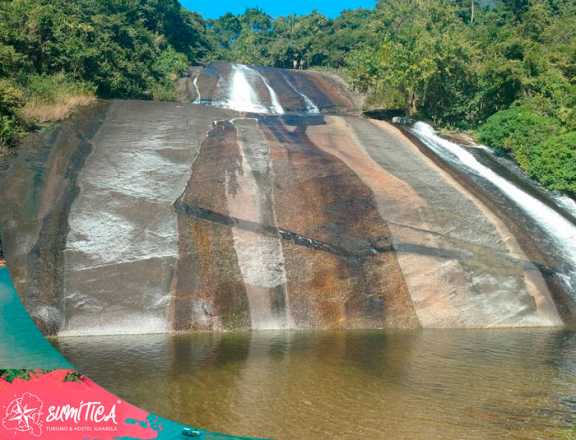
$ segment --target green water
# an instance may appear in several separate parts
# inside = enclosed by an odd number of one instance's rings
[[[378,332],[307,333],[278,333],[270,332],[216,335],[207,334],[172,337],[162,335],[68,338],[58,340],[59,347],[82,371],[121,396],[145,408],[180,421],[212,430],[237,434],[267,436],[279,439],[369,439],[409,440],[553,439],[573,423],[576,410],[576,334],[570,331],[552,330],[480,330],[476,331],[431,331],[389,334]]]
[[[45,369],[70,368],[71,366],[52,346],[41,334],[23,307],[14,289],[8,269],[0,266],[0,368],[5,369],[13,368],[32,369],[40,368]]]
[[[0,266],[0,369],[46,369],[73,368],[71,364],[46,340],[34,324],[22,305],[12,283],[8,269]],[[186,427],[167,418],[161,418],[160,422],[163,428],[162,432],[158,435],[158,440],[165,440],[185,438],[181,434]],[[199,440],[242,440],[242,438],[207,432],[199,428],[200,435]],[[105,369],[105,365],[100,364],[100,368]]]

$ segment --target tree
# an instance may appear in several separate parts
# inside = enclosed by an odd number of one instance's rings
[[[358,58],[351,57],[354,68],[350,71],[354,85],[370,84],[387,108],[404,108],[407,114],[412,115],[422,113],[440,121],[449,122],[462,117],[466,110],[462,103],[466,100],[465,90],[473,80],[473,73],[468,69],[474,48],[461,37],[466,33],[463,23],[458,19],[457,8],[439,0],[419,1],[386,0],[380,2],[376,17],[383,40],[378,49],[370,55],[370,48],[360,52],[365,61],[359,62]],[[366,82],[366,76],[376,76],[374,80]]]

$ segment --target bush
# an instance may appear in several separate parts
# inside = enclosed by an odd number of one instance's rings
[[[32,101],[43,104],[54,104],[69,96],[88,95],[94,95],[95,91],[95,87],[85,82],[75,81],[69,78],[63,73],[59,73],[54,75],[34,75],[30,77],[26,86],[26,93],[28,102]]]
[[[17,118],[4,115],[0,115],[0,154],[4,153],[7,148],[13,147],[16,142],[20,137],[22,133],[22,126]]]
[[[88,104],[95,100],[95,88],[88,83],[72,80],[62,73],[52,75],[34,75],[30,77],[26,86],[26,103],[22,111],[23,116],[29,121],[36,122],[45,122],[62,120],[68,116],[76,107]]]
[[[8,80],[4,79],[0,79],[0,114],[4,115],[13,116],[17,115],[17,109],[23,104],[24,100],[24,95],[21,89],[14,83]]]
[[[539,153],[539,147],[548,138],[560,132],[560,126],[554,119],[540,115],[525,107],[519,106],[495,113],[481,126],[477,133],[480,141],[498,151],[511,154],[524,170],[528,170],[531,163]]]
[[[156,77],[161,78],[155,81],[150,87],[152,98],[159,101],[174,101],[176,98],[175,81],[187,70],[189,64],[185,55],[181,53],[176,52],[171,46],[162,51],[160,55],[154,63],[153,68]]]
[[[23,133],[25,125],[19,114],[19,110],[24,101],[24,95],[20,88],[12,82],[4,79],[0,79],[0,151],[10,147],[13,147]]]
[[[175,88],[173,82],[166,81],[164,82],[160,82],[152,86],[151,92],[153,100],[158,101],[174,101],[176,98],[176,93]]]
[[[160,55],[155,62],[152,69],[157,73],[159,77],[165,80],[174,81],[177,79],[187,70],[189,63],[185,55],[181,53],[176,52],[171,46],[162,51]]]
[[[531,163],[528,172],[535,178],[548,187],[554,190],[561,191],[576,195],[576,130],[568,133],[552,137],[543,143],[539,149],[539,153],[536,160]]]
[[[501,111],[491,116],[478,132],[479,138],[482,142],[502,152],[510,153],[528,174],[550,189],[576,194],[576,131],[562,134],[560,124],[554,119],[541,115],[526,107],[514,107],[507,110]]]

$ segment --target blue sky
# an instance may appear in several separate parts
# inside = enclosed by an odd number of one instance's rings
[[[315,9],[330,17],[334,17],[340,13],[343,9],[349,9],[361,7],[368,8],[373,8],[377,0],[266,0],[180,0],[183,6],[193,11],[199,12],[206,18],[217,18],[227,12],[231,12],[235,14],[242,13],[247,8],[254,7],[258,7],[274,17],[292,14],[306,14]]]

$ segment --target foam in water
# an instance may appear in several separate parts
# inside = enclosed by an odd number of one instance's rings
[[[576,217],[576,202],[572,199],[566,196],[558,195],[557,194],[553,196],[553,197],[557,204],[567,211],[572,216]]]
[[[481,163],[469,152],[464,148],[437,135],[432,126],[422,122],[415,122],[411,130],[422,142],[436,154],[454,165],[483,178],[490,182],[495,186],[524,212],[537,222],[547,234],[568,267],[560,277],[568,287],[572,294],[576,296],[576,225],[556,211],[496,173],[491,169]]]
[[[226,101],[225,106],[234,110],[252,113],[268,113],[283,114],[284,110],[280,104],[276,94],[266,79],[256,70],[244,65],[234,64],[232,66],[233,71],[229,99]],[[269,93],[271,98],[272,108],[269,108],[261,103],[258,95],[250,83],[249,77],[257,77],[263,82]]]

